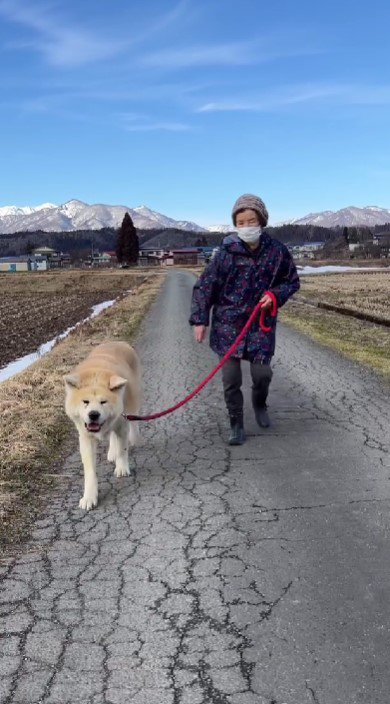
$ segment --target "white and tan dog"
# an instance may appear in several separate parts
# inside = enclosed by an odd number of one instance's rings
[[[79,432],[80,451],[84,470],[84,494],[79,503],[80,508],[89,510],[98,504],[98,485],[96,473],[96,458],[97,442],[109,436],[108,461],[115,462],[114,475],[118,477],[129,475],[128,445],[135,445],[138,431],[137,423],[127,421],[122,414],[138,414],[140,399],[140,375],[138,358],[133,348],[125,342],[109,342],[96,346],[84,361],[77,365],[71,372],[64,377],[66,394],[65,401],[65,409],[68,416],[75,424]]]

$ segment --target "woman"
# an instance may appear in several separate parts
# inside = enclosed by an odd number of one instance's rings
[[[299,279],[295,266],[286,246],[263,231],[268,221],[268,211],[263,201],[255,195],[246,194],[237,199],[231,214],[236,233],[225,238],[219,250],[196,283],[193,290],[190,324],[194,326],[195,340],[200,343],[205,337],[211,308],[213,309],[210,337],[210,346],[221,358],[232,345],[258,302],[262,301],[262,307],[268,312],[272,306],[272,298],[265,292],[269,291],[274,294],[279,308],[300,288]],[[252,380],[252,402],[257,422],[262,428],[270,425],[266,402],[272,372],[270,365],[275,346],[276,317],[267,319],[267,326],[272,328],[267,334],[261,330],[257,321],[253,324],[235,352],[222,368],[222,378],[225,398],[231,425],[230,445],[240,445],[244,443],[243,407],[241,359],[249,361]]]

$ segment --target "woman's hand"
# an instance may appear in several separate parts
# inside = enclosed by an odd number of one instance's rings
[[[261,309],[267,311],[271,309],[273,305],[273,299],[267,294],[265,294],[260,300],[261,305]]]
[[[203,342],[204,339],[206,335],[206,326],[204,325],[196,325],[195,324],[194,329],[195,340],[199,343]]]

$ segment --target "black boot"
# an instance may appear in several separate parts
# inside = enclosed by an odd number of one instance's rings
[[[231,432],[228,443],[232,446],[238,445],[242,445],[246,440],[243,424],[243,414],[237,415],[230,415]]]
[[[264,428],[268,428],[270,425],[270,421],[266,405],[262,406],[254,406],[255,417],[257,422],[260,427]]]
[[[269,428],[270,422],[266,402],[270,384],[273,374],[269,365],[258,363],[251,363],[251,372],[253,384],[252,387],[252,403],[256,420],[259,426],[263,428]]]

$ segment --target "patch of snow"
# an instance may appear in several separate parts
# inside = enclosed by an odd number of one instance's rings
[[[326,265],[317,267],[309,266],[301,266],[297,265],[298,275],[306,275],[330,273],[340,273],[354,271],[388,271],[390,267],[357,267],[337,265]]]

